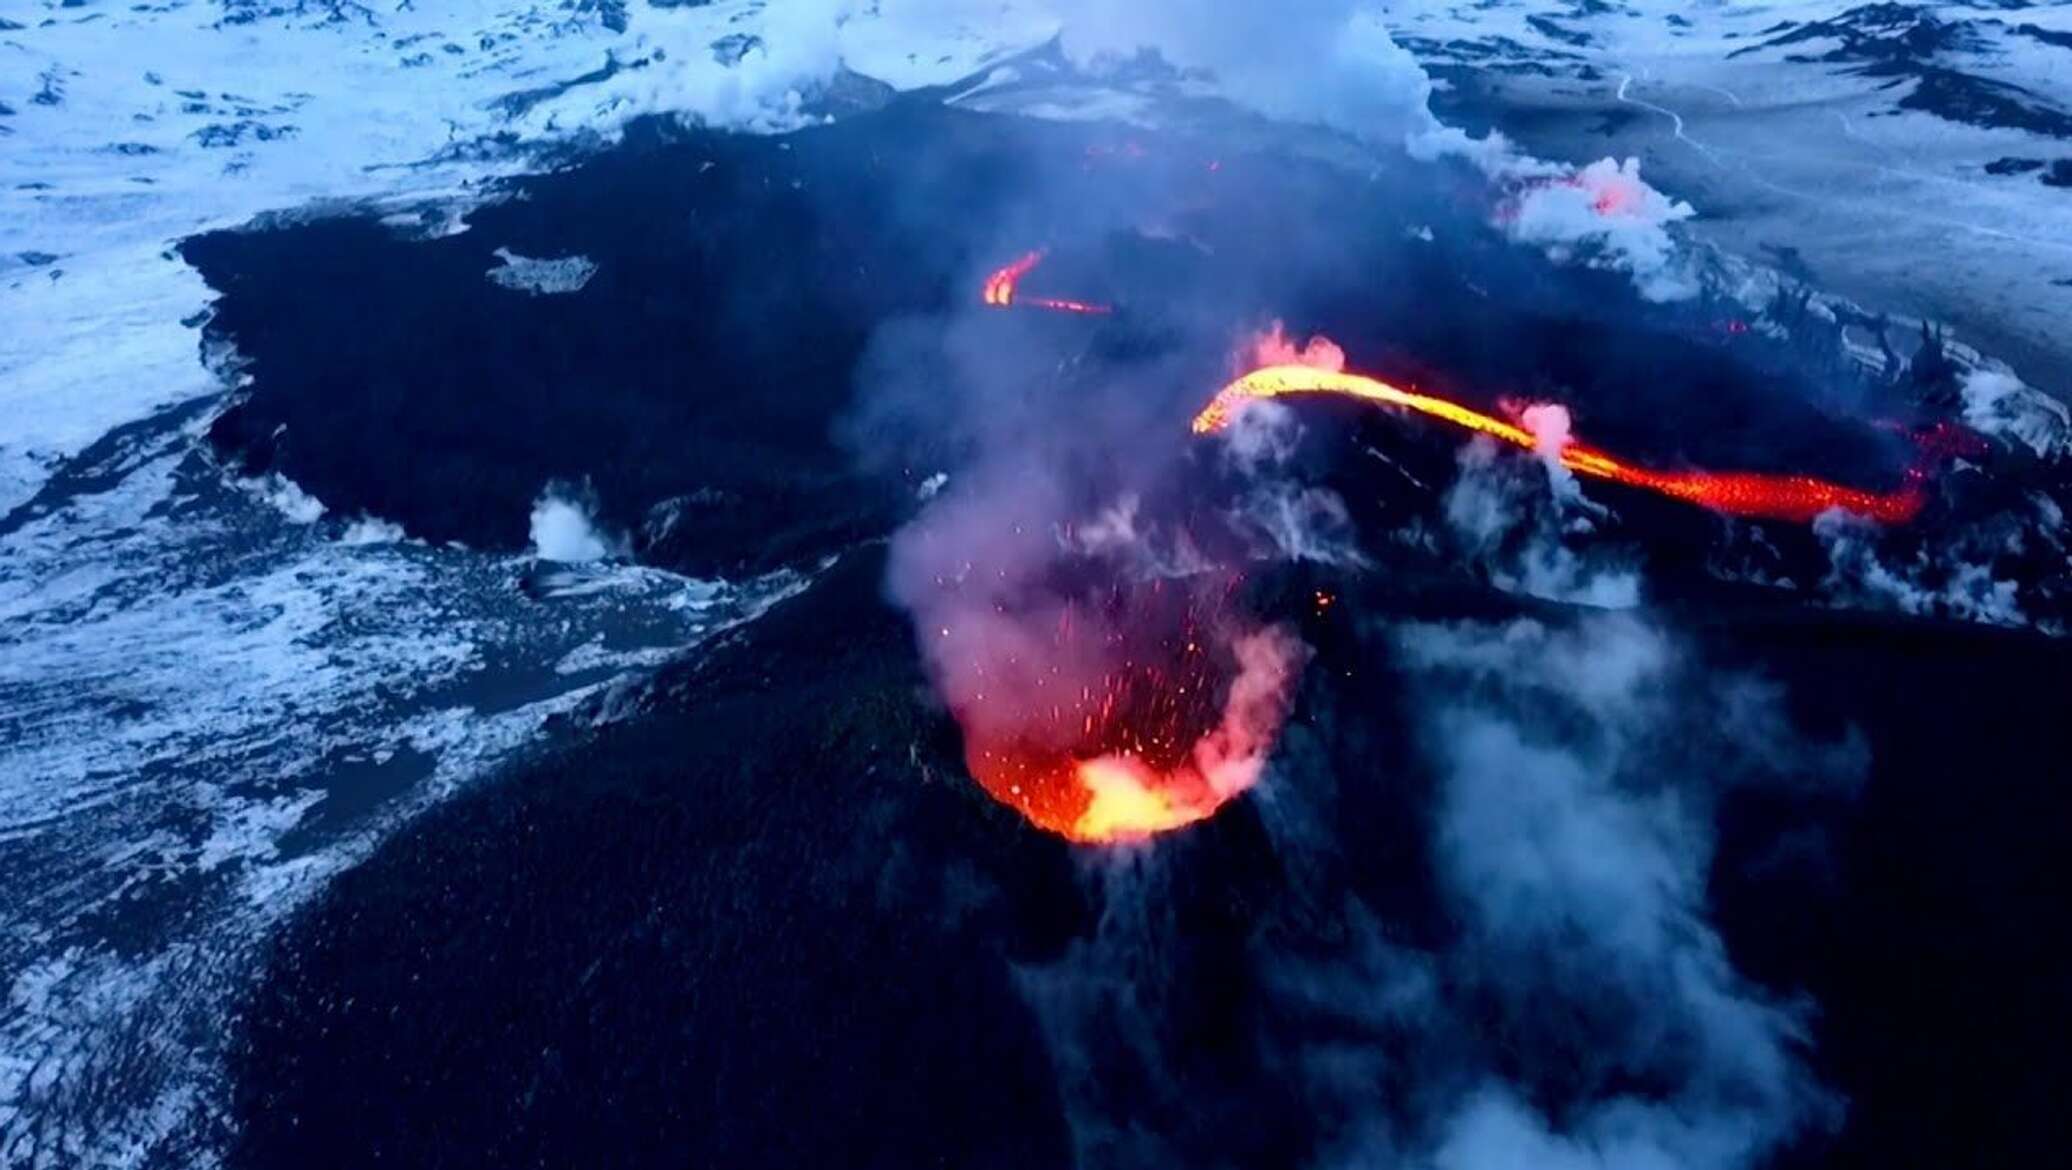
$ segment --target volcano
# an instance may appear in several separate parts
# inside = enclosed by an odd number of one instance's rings
[[[746,135],[666,116],[550,153],[551,168],[472,185],[466,207],[351,203],[198,234],[176,249],[215,298],[194,320],[225,390],[104,439],[0,523],[17,622],[0,688],[20,699],[11,844],[18,1002],[0,1033],[34,1055],[0,1065],[1,1161],[286,1166],[1480,1166],[2037,1164],[2059,1149],[2072,963],[2046,926],[2063,919],[2064,723],[2072,481],[2035,393],[1934,327],[1894,322],[1689,244],[1629,163],[1610,194],[1452,153],[1438,158],[1207,97],[1201,72],[1123,55],[1091,78],[1058,40],[934,91],[893,94],[852,76],[786,100],[790,133]],[[512,102],[614,106],[685,76],[675,40]],[[782,49],[733,30],[712,52],[774,68]],[[1689,283],[1635,269],[1636,223]],[[70,258],[22,279],[73,307]],[[642,21],[734,21],[733,9],[648,6]],[[1324,67],[1387,30],[1364,21],[1314,61]],[[521,166],[495,137],[447,149]],[[1520,228],[1581,216],[1558,248]],[[113,1110],[153,1126],[144,1139],[94,1124]]]
[[[1200,821],[1255,784],[1286,714],[1302,653],[1283,630],[1244,627],[1232,607],[1237,577],[1211,574],[1204,579],[1159,579],[1111,588],[1086,600],[1068,599],[1057,609],[1053,636],[1045,643],[1016,642],[1021,652],[974,646],[971,671],[960,674],[953,710],[963,731],[966,765],[986,791],[1039,826],[1076,841],[1094,843],[1139,839]],[[954,645],[960,633],[944,627],[940,637]]]

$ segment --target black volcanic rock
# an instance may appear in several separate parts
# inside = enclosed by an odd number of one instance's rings
[[[1170,438],[1223,376],[1233,341],[1273,317],[1341,339],[1359,367],[1449,390],[1485,408],[1507,398],[1564,400],[1592,440],[1640,458],[1762,470],[1822,468],[1840,478],[1890,480],[1905,454],[1890,438],[1822,411],[1822,398],[1860,399],[1852,376],[1747,330],[1723,340],[1709,309],[1645,304],[1620,273],[1557,267],[1491,232],[1480,209],[1441,186],[1349,182],[1342,171],[1265,150],[1214,153],[1184,137],[975,115],[901,102],[877,112],[775,140],[640,124],[623,145],[513,186],[456,235],[412,240],[363,213],[193,238],[182,249],[220,294],[208,332],[243,359],[252,389],[210,432],[218,451],[249,472],[280,471],[339,513],[381,515],[419,537],[510,549],[525,544],[530,505],[553,483],[593,497],[606,528],[631,536],[636,556],[700,574],[798,564],[892,528],[927,474],[957,468],[956,444],[856,432],[860,361],[887,326],[972,313],[983,272],[1029,247],[1051,246],[1031,291],[1111,301],[1123,310],[1105,319],[994,312],[982,323],[1003,358],[987,381],[1025,381],[1034,400],[1070,401],[1089,357],[1134,368],[1146,417],[1166,416]],[[484,279],[502,255],[578,258],[595,272],[574,291],[544,296]],[[976,389],[951,361],[871,373],[957,399]],[[1437,225],[1450,243],[1434,248],[1409,237],[1411,225]],[[1063,405],[1031,420],[1041,430],[1067,426]]]
[[[955,729],[924,699],[905,621],[876,599],[881,558],[858,553],[763,620],[657,679],[608,726],[569,730],[550,757],[486,784],[413,823],[329,889],[274,946],[268,972],[239,1017],[236,1166],[821,1166],[1106,1164],[1128,1155],[1131,1130],[1189,1164],[1310,1165],[1349,1120],[1326,1112],[1275,1058],[1308,1050],[1372,1054],[1376,1088],[1412,1112],[1421,1094],[1459,1091],[1460,1060],[1486,1041],[1455,1029],[1338,1032],[1330,1001],[1288,991],[1288,974],[1357,962],[1359,932],[1377,922],[1403,954],[1441,954],[1459,925],[1434,893],[1426,825],[1434,786],[1388,645],[1395,622],[1575,621],[1577,614],[1416,575],[1293,569],[1266,574],[1244,604],[1297,623],[1315,652],[1276,778],[1278,814],[1310,824],[1299,853],[1278,853],[1251,798],[1158,845],[1155,865],[1071,864],[1065,847],[986,799],[957,766]],[[1702,661],[1781,682],[1795,723],[1817,738],[1859,737],[1870,766],[1860,791],[1771,785],[1729,795],[1711,889],[1734,960],[1770,988],[1818,995],[1814,1053],[1825,1081],[1852,1105],[1839,1133],[1808,1132],[1780,1166],[1885,1166],[1925,1152],[1944,1165],[1981,1150],[2010,1165],[2066,1137],[2053,1101],[2072,1073],[2061,1046],[2072,955],[2048,926],[2072,909],[2054,842],[2072,807],[2046,767],[2072,750],[2053,705],[2072,683],[2072,657],[2049,639],[1942,624],[1710,605],[1675,612]],[[1114,969],[1097,964],[1105,909],[1132,906],[1151,882],[1161,948]],[[1341,598],[1327,614],[1305,604],[1321,588]]]
[[[876,600],[880,559],[862,554],[707,658],[661,679],[642,718],[570,735],[548,759],[420,818],[368,864],[343,877],[275,952],[271,976],[249,1005],[239,1059],[240,1166],[596,1166],[1059,1166],[1069,1159],[1049,1057],[1014,989],[1010,963],[1051,953],[1080,926],[1075,889],[1060,842],[1032,835],[952,772],[940,716],[925,712],[904,622]]]
[[[2009,175],[2030,173],[2041,169],[2046,165],[2044,160],[2031,158],[2011,157],[2002,157],[1986,164],[1984,169],[1991,175]]]

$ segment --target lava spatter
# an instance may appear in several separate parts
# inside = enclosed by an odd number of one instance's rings
[[[1134,840],[1200,821],[1255,784],[1288,712],[1291,689],[1305,652],[1292,636],[1276,628],[1248,626],[1228,609],[1233,580],[1154,581],[1122,585],[1063,607],[1047,639],[1002,655],[998,646],[974,646],[962,672],[967,696],[952,709],[964,731],[966,766],[988,793],[1038,826],[1084,844]]]

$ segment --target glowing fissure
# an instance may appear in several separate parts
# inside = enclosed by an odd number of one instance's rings
[[[1908,471],[1905,487],[1890,493],[1866,491],[1804,475],[1747,472],[1665,471],[1632,466],[1597,448],[1571,442],[1560,447],[1560,464],[1579,474],[1617,482],[1734,515],[1805,523],[1829,509],[1840,508],[1889,524],[1913,520],[1926,502],[1919,470]],[[1339,395],[1412,410],[1529,450],[1539,446],[1536,437],[1524,428],[1439,397],[1407,391],[1376,378],[1312,365],[1280,364],[1257,369],[1226,385],[1194,418],[1191,429],[1198,435],[1214,434],[1228,426],[1233,413],[1247,402],[1308,394]]]
[[[1108,305],[1069,299],[1018,296],[1019,281],[1043,260],[1043,252],[1030,251],[991,273],[982,286],[982,303],[997,308],[1024,307],[1087,315],[1103,315],[1112,311]]]

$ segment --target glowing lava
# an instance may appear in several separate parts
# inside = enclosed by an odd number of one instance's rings
[[[988,794],[1041,828],[1082,843],[1137,840],[1203,820],[1256,783],[1285,722],[1307,649],[1286,631],[1243,623],[1231,610],[1236,577],[1117,584],[1096,595],[1059,587],[1042,572],[979,571],[959,553],[934,568],[926,594],[913,603],[925,616],[923,650],[963,734],[966,766]],[[1197,436],[1222,432],[1245,403],[1293,395],[1328,394],[1409,410],[1524,449],[1544,451],[1576,474],[1622,483],[1729,514],[1804,522],[1837,507],[1889,524],[1910,521],[1924,505],[1921,470],[1910,471],[1901,491],[1875,493],[1807,476],[1640,468],[1566,436],[1567,414],[1555,406],[1527,410],[1525,427],[1444,399],[1345,371],[1343,350],[1319,337],[1298,351],[1276,327],[1255,341],[1251,359],[1260,366],[1223,387],[1191,422]],[[1044,258],[1032,250],[990,274],[982,287],[982,303],[997,308],[1022,306],[1078,313],[1106,313],[1107,305],[1019,295],[1018,285]],[[1597,212],[1616,215],[1626,207],[1616,192]],[[1334,599],[1321,591],[1315,598],[1320,612]]]
[[[1031,251],[991,273],[982,285],[982,302],[987,305],[1002,308],[1020,306],[1087,315],[1102,315],[1112,311],[1109,306],[1069,299],[1018,296],[1019,281],[1042,261],[1044,253]]]
[[[1131,841],[1203,820],[1256,782],[1287,713],[1290,691],[1305,652],[1297,641],[1276,628],[1228,632],[1229,619],[1219,615],[1223,597],[1179,582],[1154,582],[1114,591],[1100,606],[1067,605],[1045,645],[1023,644],[1014,656],[986,661],[984,652],[960,666],[971,692],[951,706],[964,732],[966,766],[989,794],[1040,827],[1079,842]]]
[[[1580,443],[1561,446],[1559,461],[1575,473],[1626,484],[1733,515],[1805,522],[1832,508],[1841,508],[1890,525],[1913,520],[1925,503],[1920,471],[1909,471],[1905,487],[1890,493],[1869,492],[1808,476],[1746,472],[1664,471],[1631,466],[1602,451]],[[1302,394],[1333,394],[1409,409],[1527,449],[1537,447],[1536,437],[1525,429],[1442,398],[1403,390],[1379,379],[1316,366],[1283,364],[1259,368],[1226,385],[1194,418],[1191,429],[1197,434],[1213,434],[1227,427],[1234,412],[1246,402]]]

